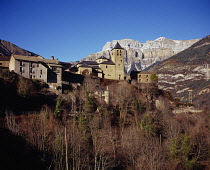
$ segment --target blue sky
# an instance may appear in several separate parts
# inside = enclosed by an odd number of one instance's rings
[[[144,43],[148,40],[154,40],[159,37],[165,37],[176,40],[184,40],[202,38],[210,34],[210,12],[209,8],[210,4],[209,0],[178,0],[174,1],[168,0],[83,0],[1,0],[0,21],[1,21],[0,32],[0,39],[9,41],[20,47],[36,53],[46,58],[50,58],[50,56],[54,56],[62,61],[77,61],[93,53],[100,52],[107,41],[123,39],[133,39]]]

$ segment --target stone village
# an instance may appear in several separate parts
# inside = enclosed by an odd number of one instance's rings
[[[58,61],[58,59],[54,59],[52,56],[51,59],[46,59],[41,56],[29,56],[15,55],[11,55],[11,57],[2,57],[2,61],[0,61],[1,67],[7,68],[11,71],[13,71],[18,74],[30,79],[37,79],[44,82],[48,84],[51,89],[58,90],[62,91],[70,85],[73,84],[77,84],[81,83],[81,80],[84,75],[93,75],[100,78],[104,79],[119,80],[123,80],[130,81],[134,79],[139,83],[153,83],[153,82],[157,83],[158,79],[157,78],[157,74],[143,71],[141,72],[136,72],[134,71],[132,75],[128,75],[125,73],[124,60],[125,48],[124,50],[118,42],[117,42],[113,49],[111,49],[111,59],[105,58],[107,57],[102,56],[96,59],[96,61],[82,61],[75,65],[68,63]]]

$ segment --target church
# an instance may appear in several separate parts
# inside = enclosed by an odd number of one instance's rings
[[[127,80],[131,78],[125,73],[124,62],[124,60],[125,50],[121,47],[119,43],[117,42],[113,49],[111,51],[111,60],[103,56],[102,56],[95,60],[97,61],[83,61],[79,63],[78,63],[77,67],[78,69],[77,73],[80,74],[85,75],[90,74],[94,74],[101,78],[119,80]]]

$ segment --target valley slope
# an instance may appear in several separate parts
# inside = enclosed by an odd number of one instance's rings
[[[189,94],[192,89],[193,104],[198,107],[203,106],[208,107],[210,100],[210,69],[209,71],[210,63],[210,35],[197,42],[187,49],[181,52],[162,62],[157,64],[149,69],[150,71],[154,71],[158,73],[159,77],[159,87],[162,89],[167,90],[172,92],[174,96],[180,99],[185,102],[189,102]]]

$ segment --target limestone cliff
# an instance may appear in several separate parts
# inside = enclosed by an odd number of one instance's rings
[[[111,42],[107,42],[104,46],[101,52],[95,53],[96,54],[91,54],[84,59],[82,60],[94,60],[100,56],[104,56],[108,58],[111,58],[110,54],[110,50],[114,47],[117,41],[118,41],[123,48],[125,48],[125,67],[128,74],[133,70],[139,71],[144,69],[148,67],[157,62],[159,62],[170,57],[175,54],[189,47],[193,44],[199,40],[200,39],[188,40],[173,40],[162,37],[159,38],[153,41],[150,40],[145,43],[142,43],[138,41],[129,39],[115,40]]]

